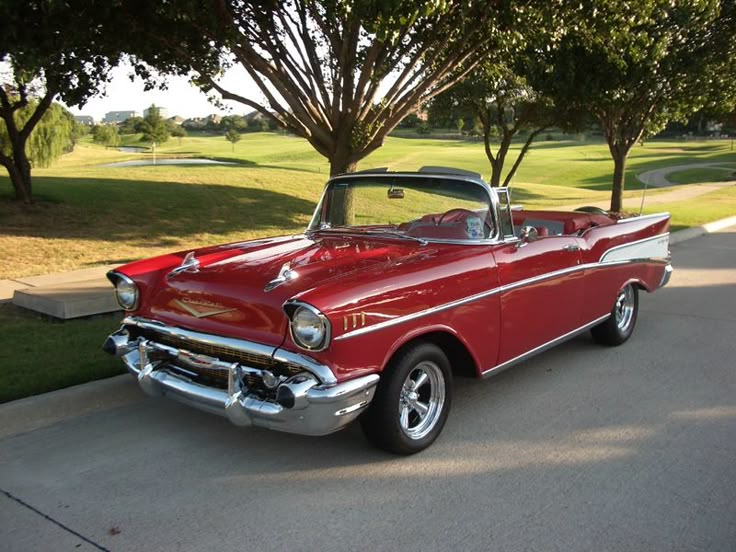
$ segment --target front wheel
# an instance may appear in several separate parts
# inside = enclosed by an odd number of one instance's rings
[[[449,413],[452,393],[452,380],[449,362],[443,351],[431,343],[422,342],[411,346],[398,354],[383,373],[374,398],[369,408],[361,418],[361,425],[366,436],[375,446],[394,453],[407,455],[416,453],[428,447],[441,432]]]
[[[601,344],[612,346],[617,346],[627,341],[633,332],[637,319],[639,299],[638,296],[638,289],[632,284],[628,284],[618,294],[609,318],[600,324],[591,329],[591,333],[595,341]]]

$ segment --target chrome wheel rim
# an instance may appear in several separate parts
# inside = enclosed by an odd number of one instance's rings
[[[444,405],[446,392],[444,376],[438,365],[430,361],[423,361],[411,370],[402,386],[399,402],[399,422],[403,433],[411,439],[421,439],[431,432],[439,420]]]
[[[624,288],[619,294],[616,300],[614,311],[617,328],[624,334],[630,327],[633,321],[634,309],[634,289],[629,285]]]

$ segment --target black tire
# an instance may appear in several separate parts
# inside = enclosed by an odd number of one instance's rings
[[[638,288],[632,284],[628,284],[619,293],[616,298],[614,306],[608,319],[591,329],[591,334],[596,342],[604,345],[613,346],[617,346],[627,341],[632,334],[637,320],[639,301],[638,292]]]
[[[392,360],[381,376],[374,398],[369,408],[360,418],[362,428],[368,440],[377,447],[396,454],[407,455],[417,453],[431,445],[441,432],[449,414],[452,394],[452,376],[449,361],[441,349],[429,342],[418,342],[399,352]]]
[[[577,212],[582,212],[592,214],[598,214],[609,215],[608,211],[602,208],[594,206],[585,206],[577,208],[573,210]]]

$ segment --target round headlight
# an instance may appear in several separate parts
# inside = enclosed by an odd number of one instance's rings
[[[327,332],[326,320],[316,312],[301,305],[294,311],[291,323],[292,334],[297,344],[308,349],[317,349],[321,347],[326,340]]]
[[[115,283],[115,288],[116,298],[121,307],[126,310],[133,310],[137,307],[139,293],[136,284],[130,279],[121,275],[119,275]]]

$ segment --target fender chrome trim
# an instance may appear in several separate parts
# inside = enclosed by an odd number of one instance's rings
[[[427,309],[374,324],[374,325],[356,329],[333,338],[335,342],[355,337],[420,318],[499,294],[561,276],[593,269],[606,268],[627,264],[644,263],[669,264],[669,258],[632,258],[583,264],[543,274],[494,288],[471,296],[466,297]]]
[[[539,346],[507,361],[494,367],[481,372],[481,376],[485,378],[496,375],[528,359],[578,335],[597,325],[610,317],[609,313],[590,322],[580,327]]]

